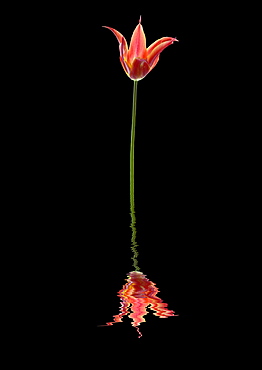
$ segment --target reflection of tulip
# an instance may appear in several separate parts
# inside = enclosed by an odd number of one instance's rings
[[[160,53],[168,46],[171,45],[175,41],[179,41],[175,38],[169,37],[164,37],[156,41],[147,48],[146,47],[146,39],[141,22],[141,16],[139,22],[139,23],[135,29],[132,36],[129,49],[128,48],[127,42],[124,36],[116,30],[112,28],[104,26],[112,31],[116,37],[119,43],[120,55],[120,61],[126,73],[130,79],[135,80],[140,80],[146,76],[155,66],[158,62]]]
[[[148,307],[155,311],[154,315],[158,316],[161,318],[166,318],[170,316],[177,316],[174,311],[166,309],[167,305],[158,297],[155,295],[160,291],[156,288],[155,284],[148,279],[146,277],[143,273],[137,271],[133,271],[128,274],[127,282],[119,292],[118,296],[121,298],[120,314],[114,316],[114,322],[109,322],[105,325],[101,326],[112,325],[117,322],[122,322],[123,315],[126,315],[133,319],[132,325],[137,329],[140,338],[142,335],[138,327],[140,323],[145,322],[144,316],[149,312],[145,309]],[[129,308],[130,309],[132,313],[129,312]]]

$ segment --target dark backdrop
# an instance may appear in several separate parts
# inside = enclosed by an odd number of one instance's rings
[[[153,356],[154,350],[161,355],[172,352],[178,361],[204,361],[211,355],[220,316],[225,304],[217,299],[221,253],[229,243],[226,234],[228,227],[225,206],[227,180],[220,176],[225,158],[229,138],[220,107],[221,97],[216,88],[221,72],[216,66],[221,55],[217,50],[220,46],[218,37],[214,48],[215,30],[209,31],[215,14],[211,12],[206,20],[200,8],[177,3],[173,8],[154,6],[136,6],[129,10],[102,5],[93,7],[78,5],[47,7],[34,15],[36,34],[30,29],[29,47],[33,55],[30,66],[33,77],[30,94],[30,116],[37,124],[25,126],[33,139],[34,151],[27,154],[34,167],[34,185],[31,192],[35,194],[36,209],[41,209],[41,222],[35,221],[35,232],[41,235],[41,263],[45,263],[45,277],[51,288],[46,301],[48,316],[43,320],[53,328],[48,332],[51,341],[55,341],[59,352],[64,359],[81,362],[98,350],[101,355],[116,352],[118,357],[125,353],[152,349],[148,356]],[[117,294],[125,282],[126,275],[132,268],[130,241],[131,237],[129,207],[129,154],[133,82],[125,74],[120,64],[118,44],[114,35],[102,26],[110,26],[122,33],[129,40],[141,14],[148,45],[164,36],[176,37],[180,40],[164,50],[156,67],[147,77],[138,83],[137,122],[135,156],[135,192],[139,262],[140,270],[161,289],[159,295],[180,316],[163,320],[148,313],[146,323],[141,324],[142,338],[137,339],[137,333],[126,317],[123,323],[108,327],[96,327],[111,320],[118,312],[120,303]],[[230,165],[223,170],[229,173],[233,169]]]

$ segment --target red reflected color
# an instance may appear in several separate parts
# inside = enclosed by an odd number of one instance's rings
[[[154,311],[154,315],[158,316],[161,318],[166,318],[172,316],[177,316],[174,311],[167,309],[168,305],[161,300],[157,295],[159,291],[156,287],[154,283],[147,279],[145,275],[141,272],[133,271],[128,274],[127,283],[123,287],[118,293],[118,295],[121,299],[120,314],[113,316],[115,321],[106,323],[106,325],[102,325],[100,326],[112,325],[117,322],[121,322],[124,315],[129,316],[133,320],[132,324],[138,332],[140,338],[142,335],[138,327],[140,323],[145,322],[144,316],[148,314],[147,307],[148,307]]]

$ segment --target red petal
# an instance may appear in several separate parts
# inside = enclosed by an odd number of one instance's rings
[[[147,50],[147,60],[150,66],[153,67],[153,64],[156,65],[155,60],[164,49],[168,46],[172,44],[173,44],[174,41],[179,41],[175,38],[167,37],[165,37],[156,41],[152,44],[151,44]]]
[[[139,58],[146,59],[147,54],[146,45],[146,40],[145,33],[144,33],[142,25],[139,23],[135,29],[132,36],[129,49],[128,56],[128,60],[131,64],[134,58]]]
[[[159,54],[154,60],[154,61],[150,67],[150,71],[151,70],[155,67],[159,60]]]
[[[111,30],[115,35],[117,38],[119,43],[123,42],[122,41],[123,36],[124,37],[121,33],[114,29],[106,26],[102,26],[103,28],[107,28]]]
[[[124,58],[120,56],[120,61],[123,68],[127,75],[129,76],[130,71],[130,67],[127,63]]]
[[[114,29],[106,26],[102,26],[102,27],[110,29],[113,32],[117,39],[120,45],[120,55],[125,56],[126,56],[128,48],[127,47],[127,43],[125,38],[121,33]]]
[[[148,54],[149,55],[155,47],[164,42],[169,41],[179,41],[175,38],[168,37],[164,37],[162,38],[161,38],[157,40],[153,43],[147,48]]]
[[[123,37],[122,36],[122,41],[119,46],[120,54],[121,57],[126,58],[127,58],[127,54],[128,50],[126,39]]]
[[[150,70],[150,67],[146,60],[137,58],[135,58],[132,64],[131,70],[129,76],[132,80],[139,80],[143,78],[147,75]]]

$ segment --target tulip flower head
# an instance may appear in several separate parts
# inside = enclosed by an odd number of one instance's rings
[[[175,41],[179,41],[175,38],[169,37],[164,37],[156,41],[146,48],[146,39],[141,22],[141,16],[139,22],[133,33],[130,44],[129,49],[125,37],[121,33],[114,29],[109,27],[102,26],[109,29],[113,32],[117,39],[119,43],[120,57],[120,61],[122,65],[124,70],[129,78],[135,81],[141,80],[155,67],[159,60],[160,53],[168,46],[172,44]]]

